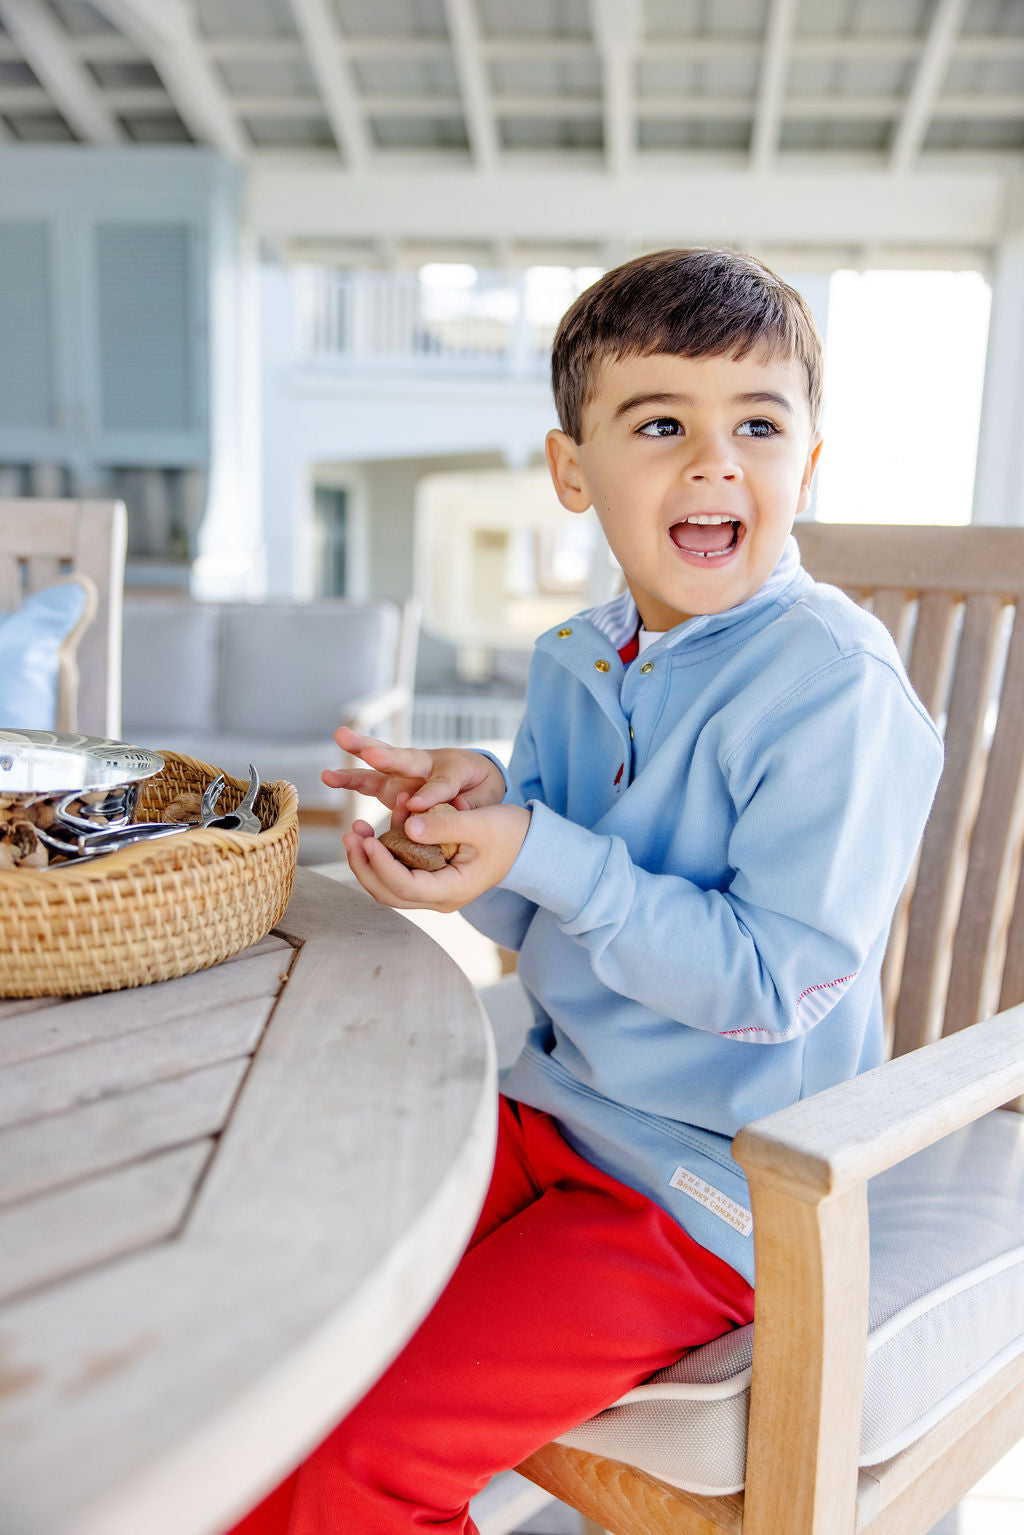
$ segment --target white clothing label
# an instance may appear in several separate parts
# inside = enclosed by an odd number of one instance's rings
[[[745,1207],[680,1165],[669,1180],[670,1186],[682,1192],[690,1197],[745,1236],[751,1235],[753,1224],[752,1215]]]

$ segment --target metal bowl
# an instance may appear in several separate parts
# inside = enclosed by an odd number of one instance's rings
[[[52,804],[55,810],[62,802],[96,826],[129,819],[136,806],[141,782],[159,772],[165,763],[162,756],[147,749],[112,739],[47,731],[0,729],[0,802],[5,802],[9,814],[11,808]]]

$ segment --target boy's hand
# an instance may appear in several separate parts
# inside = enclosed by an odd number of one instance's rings
[[[457,843],[460,849],[442,871],[407,870],[376,838],[368,823],[358,820],[344,838],[349,864],[359,883],[380,903],[400,909],[430,909],[448,913],[457,911],[500,882],[515,862],[530,825],[530,811],[516,805],[493,805],[486,808],[463,810],[437,810],[405,819],[403,830],[412,841],[428,843]]]
[[[359,758],[368,766],[360,769],[324,769],[321,780],[330,787],[348,789],[378,799],[393,812],[403,794],[403,809],[408,813],[422,812],[447,801],[460,810],[500,804],[505,794],[504,778],[494,762],[480,753],[461,749],[422,750],[414,748],[397,748],[342,726],[333,737],[343,750]]]

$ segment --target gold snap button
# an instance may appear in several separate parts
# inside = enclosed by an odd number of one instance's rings
[[[640,669],[641,673],[646,674],[651,672],[654,668],[654,662],[645,662]]]
[[[600,659],[595,662],[595,668],[601,672],[606,672],[610,671],[610,663],[606,660]]]
[[[563,628],[558,631],[558,637],[569,637],[572,633],[572,628]]]

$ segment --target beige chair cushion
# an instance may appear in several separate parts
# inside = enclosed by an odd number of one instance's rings
[[[860,1465],[881,1463],[917,1439],[1024,1348],[1024,1116],[998,1110],[873,1180],[868,1188],[871,1229],[871,1303]],[[734,1492],[743,1487],[753,1324],[697,1349],[601,1414],[563,1436],[561,1442],[635,1466],[688,1491],[710,1496]]]
[[[1024,1116],[998,1110],[870,1181],[871,1277],[870,1313],[860,1465],[876,1465],[915,1440],[1024,1348]],[[710,1496],[738,1492],[744,1484],[753,1325],[736,1330],[690,1353],[602,1413],[562,1436],[560,1442],[635,1466],[687,1491]],[[480,992],[495,1032],[500,1065],[513,1061],[533,1016],[517,976],[509,976]]]

